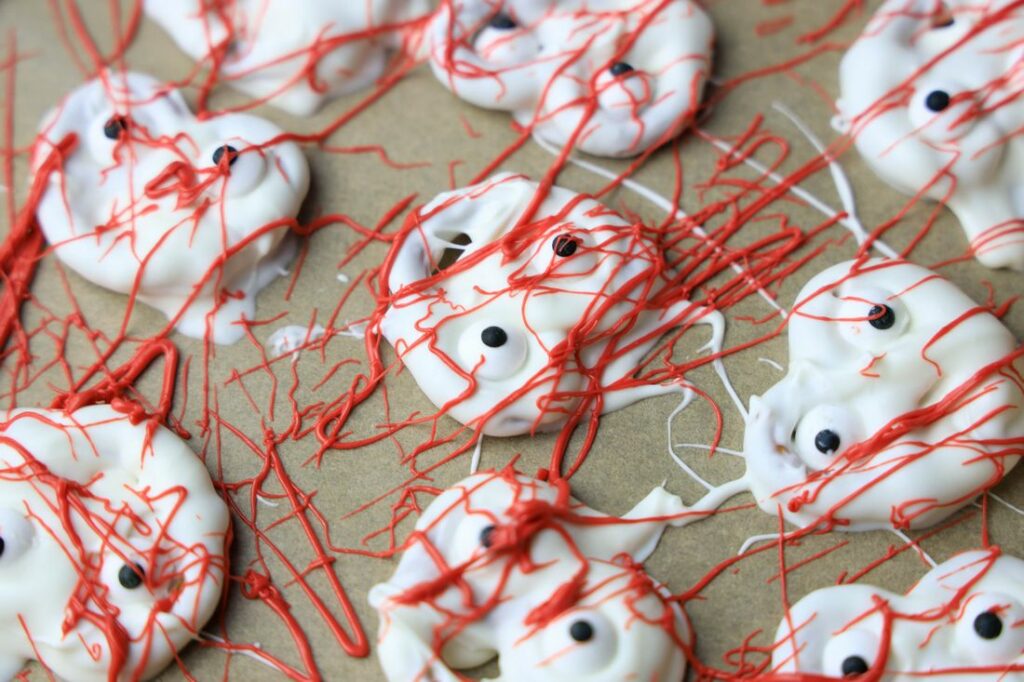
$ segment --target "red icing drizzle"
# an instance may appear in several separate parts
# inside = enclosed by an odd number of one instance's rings
[[[300,667],[286,662],[289,657],[231,640],[225,626],[220,641],[202,645],[251,654],[293,679],[319,679],[308,631],[325,626],[346,654],[363,657],[370,648],[334,563],[345,554],[388,556],[399,546],[399,523],[422,511],[421,497],[440,492],[426,483],[432,474],[474,448],[474,427],[452,430],[443,413],[393,415],[387,400],[388,380],[400,365],[386,362],[377,325],[395,294],[385,284],[393,261],[354,276],[327,313],[314,318],[329,329],[324,341],[306,340],[307,355],[319,355],[323,376],[304,380],[288,357],[268,358],[253,332],[275,320],[257,320],[249,324],[249,342],[261,352],[258,364],[217,377],[210,365],[217,350],[205,342],[197,364],[203,374],[189,395],[188,367],[168,335],[173,323],[142,340],[126,334],[132,301],[114,338],[93,327],[81,311],[61,320],[50,317],[37,330],[24,327],[22,312],[37,264],[49,256],[33,214],[50,177],[58,176],[64,159],[76,152],[72,135],[45,154],[22,208],[7,199],[10,229],[0,249],[0,341],[11,370],[12,401],[43,374],[41,365],[61,367],[66,379],[52,405],[66,410],[105,401],[140,424],[165,424],[185,437],[186,399],[202,405],[193,445],[201,449],[233,511],[236,526],[256,540],[256,559],[231,579],[245,598],[261,602],[290,633]],[[799,269],[802,276],[849,240],[836,232],[841,216],[798,225],[778,205],[792,201],[790,190],[846,151],[849,138],[830,145],[828,153],[800,162],[792,157],[790,140],[769,128],[762,114],[728,143],[704,182],[695,182],[703,206],[688,217],[670,216],[650,226],[639,219],[630,228],[657,248],[645,257],[653,273],[669,279],[663,288],[652,285],[653,276],[634,312],[687,301],[732,313],[761,290],[776,299],[781,286]],[[289,472],[300,460],[288,460],[278,449],[289,441],[318,442],[306,451],[309,465],[371,444],[393,441],[409,478],[393,490],[360,492],[357,514],[387,500],[393,518],[366,541],[385,535],[388,549],[376,552],[334,546],[329,532],[345,520],[327,519],[315,504],[316,491],[300,488]],[[1024,382],[1012,364],[1022,351],[996,359],[939,401],[894,419],[846,452],[835,469],[812,479],[786,502],[792,510],[811,503],[844,468],[865,466],[874,455],[922,426],[961,410],[995,377],[1021,386]],[[612,388],[629,388],[687,379],[712,361],[770,342],[785,326],[767,324],[777,316],[730,314],[729,324],[755,327],[754,338],[722,352],[679,361],[692,323],[668,325],[658,331],[666,334],[637,372]],[[580,469],[597,438],[605,391],[595,377],[572,395],[550,395],[546,409],[567,411],[566,425],[553,440],[549,477],[569,494],[566,479]],[[115,41],[106,55],[91,36],[75,2],[54,3],[54,22],[84,76],[91,76],[103,65],[122,65],[141,20],[141,1],[123,17],[117,3],[109,3]],[[424,214],[409,212],[397,230],[392,229],[417,199],[409,195],[398,201],[372,226],[340,213],[288,223],[301,236],[332,228],[352,239],[340,266],[350,263],[373,245],[390,245],[417,227]],[[801,65],[837,49],[830,41],[845,26],[856,21],[864,2],[848,0],[837,7],[833,18],[795,38],[807,50],[792,59],[726,78],[708,99],[718,105],[746,84],[779,73],[794,75]],[[376,154],[388,168],[411,169],[418,165],[395,161],[384,146],[341,147],[328,142],[390,90],[416,64],[408,55],[397,56],[388,77],[318,131],[285,134],[322,154]],[[788,604],[787,575],[822,559],[829,550],[802,561],[787,560],[786,549],[843,521],[840,504],[822,519],[821,526],[782,534],[777,544],[759,547],[719,565],[677,596],[677,602],[693,601],[715,580],[763,552],[777,551],[781,604]],[[495,531],[493,553],[519,564],[539,529],[557,527],[570,513],[564,506],[521,505],[510,512],[516,521]],[[510,258],[530,249],[559,216],[545,216],[538,210],[547,191],[566,164],[568,151],[553,163],[542,179],[542,189],[516,228],[492,248]],[[707,678],[734,679],[768,672],[771,648],[755,644],[753,633],[725,659],[726,670],[701,660],[689,642],[681,642],[691,666]],[[111,651],[111,680],[121,671],[127,644],[114,616],[87,606],[103,603],[95,579],[84,573],[68,618],[93,620],[103,630]],[[189,163],[170,165],[138,190],[149,196],[176,195],[181,206],[191,205],[217,174],[202,178]],[[343,331],[350,300],[373,298],[362,358],[327,359],[331,332]],[[13,38],[1,68],[6,73],[3,184],[14,187],[13,101],[18,54]],[[540,629],[582,596],[585,569],[528,616],[526,625]],[[397,27],[376,27],[365,34],[322,39],[309,46],[310,66],[300,77],[321,89],[313,74],[313,60],[339,43],[401,31],[411,49],[423,21]],[[300,566],[269,537],[274,526],[297,523],[314,559]],[[464,567],[439,567],[440,577],[404,596],[412,604],[435,597],[453,587],[465,590]],[[259,435],[224,420],[218,408],[229,389],[258,415]],[[202,118],[223,114],[209,105],[211,92],[222,84],[216,70],[186,74],[180,83],[198,86],[198,108]],[[598,309],[550,357],[556,369],[591,341]],[[992,311],[1005,316],[1016,296],[997,301],[993,292],[986,305],[953,320],[920,351],[926,361],[928,348],[972,316]],[[977,444],[980,456],[989,457],[995,466],[985,489],[999,482],[1003,472],[1001,458],[1020,452],[1021,442]],[[221,454],[229,447],[243,451],[259,470],[247,478],[227,479]],[[64,356],[74,330],[87,336],[97,360],[92,365],[72,367]],[[482,179],[529,142],[529,129],[480,168],[468,169],[473,179]],[[135,384],[161,358],[165,362],[158,397],[149,401]],[[789,37],[792,13],[763,22],[755,30],[768,40]],[[383,400],[383,412],[370,435],[361,431],[354,418],[371,400]],[[934,503],[929,500],[909,500],[891,513],[897,528],[923,513]],[[668,141],[662,153],[673,155],[675,178],[672,179],[674,204],[683,196],[681,143]],[[57,358],[40,358],[29,351],[33,342],[58,330]],[[921,197],[912,197],[895,217],[876,225],[871,240],[887,237]],[[783,183],[743,173],[745,159],[758,159],[771,170],[785,174]],[[260,523],[260,499],[286,504],[287,514],[281,520]],[[481,259],[461,258],[453,267],[419,284],[423,292]],[[654,150],[629,163],[617,180],[599,192],[608,200],[621,181],[634,175]],[[558,280],[510,282],[510,289],[561,291]],[[934,217],[902,249],[912,259],[919,243],[930,234]],[[408,428],[427,433],[408,452],[397,437]],[[716,413],[715,447],[722,423],[720,407],[699,387],[692,387]],[[626,346],[616,346],[591,369],[597,376]],[[466,135],[487,143],[470,116],[460,119]],[[907,548],[892,552],[845,578],[858,578]],[[269,400],[247,385],[252,378],[270,382]],[[602,333],[622,340],[631,328],[631,321]],[[310,578],[326,579],[328,598],[312,588]],[[451,185],[457,184],[462,161],[450,160]],[[112,215],[105,229],[124,229],[122,216]],[[693,143],[712,139],[703,129],[689,132]],[[215,66],[232,38],[211,52]],[[65,491],[69,515],[79,491]],[[888,629],[897,617],[880,603]],[[129,144],[165,145],[160,140],[132,140]],[[998,416],[998,410],[979,418],[974,427]],[[995,445],[1001,453],[981,453],[982,445]],[[175,395],[182,402],[179,416],[172,415]],[[339,391],[335,377],[346,376],[347,386]],[[762,5],[785,7],[786,2],[762,0]],[[887,660],[886,637],[877,660]],[[637,586],[649,585],[637,567]],[[281,225],[264,225],[252,238]],[[880,357],[861,370],[866,378]],[[227,17],[229,2],[215,3]],[[301,260],[287,296],[300,277]],[[582,104],[592,114],[597,99]],[[426,542],[416,533],[405,543]]]

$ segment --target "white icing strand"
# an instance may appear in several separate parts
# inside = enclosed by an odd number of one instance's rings
[[[271,334],[266,343],[274,357],[289,354],[294,354],[297,360],[299,350],[320,340],[324,336],[325,330],[321,325],[317,324],[311,328],[294,325],[290,325],[279,328]]]
[[[988,495],[993,499],[1019,515],[1024,516],[1024,510],[1014,505],[1008,501],[1004,498],[990,491],[989,491]]]
[[[839,217],[840,213],[828,205],[823,201],[797,184],[789,184],[788,191],[827,217],[836,221],[855,235],[864,233],[864,229],[859,223],[855,223],[846,217]],[[749,156],[744,156],[742,161],[762,175],[769,178],[778,185],[786,184],[786,179]],[[713,146],[726,153],[731,153],[735,151],[733,146],[702,128],[701,133]],[[879,251],[884,253],[883,248],[891,251],[890,247],[883,244],[878,246],[881,242],[877,240],[872,243]]]
[[[808,140],[828,163],[830,172],[832,178],[842,205],[847,216],[841,223],[851,231],[859,246],[863,245],[870,236],[859,219],[856,208],[856,202],[852,188],[847,177],[840,164],[811,130],[808,125],[787,107],[779,101],[774,101],[773,108],[789,119]],[[883,255],[892,258],[898,258],[899,254],[879,239],[872,240],[872,246]]]
[[[649,201],[677,219],[687,218],[687,214],[679,207],[674,205],[666,198],[638,182],[629,178],[625,178],[621,180],[622,186]],[[772,307],[778,311],[781,318],[786,319],[787,313],[764,289],[749,272],[745,270],[737,263],[731,261],[730,266],[733,271],[742,276],[752,286],[756,288],[760,296]],[[618,176],[610,171],[596,164],[570,154],[567,160],[574,165],[612,181],[617,180]],[[534,135],[535,142],[551,155],[558,157],[561,152],[556,148],[538,136]],[[693,233],[710,244],[707,232],[701,226],[695,225],[692,229]],[[717,254],[722,254],[722,247],[715,245],[714,248]]]
[[[938,565],[934,559],[914,540],[901,530],[892,527],[891,532],[901,539],[906,545],[912,547],[920,558],[926,563],[932,567],[934,567]]]
[[[777,542],[780,537],[780,533],[769,533],[767,534],[763,534],[753,535],[747,538],[741,545],[737,552],[737,556],[745,555],[754,545],[764,542]]]
[[[470,475],[477,474],[482,456],[483,435],[479,435],[477,439],[474,449],[470,465]]]
[[[759,357],[757,361],[767,364],[780,372],[784,372],[785,368],[777,362],[768,358]]]
[[[738,457],[743,457],[743,452],[722,447],[713,447],[709,445],[698,443],[676,443],[675,448],[690,448],[707,450],[709,451],[714,450],[715,453],[722,453]]]

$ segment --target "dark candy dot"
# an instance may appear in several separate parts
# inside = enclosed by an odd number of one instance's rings
[[[895,313],[890,307],[882,305],[875,305],[869,311],[869,324],[876,329],[881,330],[886,330],[891,328],[895,323]]]
[[[870,667],[863,657],[854,655],[846,658],[842,663],[841,668],[841,672],[844,677],[851,677],[861,675],[867,673]]]
[[[613,76],[618,77],[629,73],[635,70],[633,66],[626,62],[616,62],[608,69]]]
[[[493,544],[494,540],[493,537],[495,530],[495,525],[488,525],[481,530],[479,538],[481,545],[486,548],[490,548]]]
[[[5,546],[5,542],[2,537],[1,539],[0,537],[0,556],[2,556],[4,552]]]
[[[516,28],[517,26],[516,22],[510,17],[503,13],[499,13],[490,19],[488,25],[492,28],[500,30],[510,30]]]
[[[229,145],[224,145],[217,148],[213,153],[212,158],[214,165],[218,165],[226,152],[228,155],[228,166],[233,165],[237,159],[238,155],[238,151],[233,147]]]
[[[508,340],[508,335],[502,328],[495,326],[491,326],[484,329],[481,333],[481,339],[484,344],[491,348],[497,348],[506,344]]]
[[[925,106],[930,110],[934,112],[940,112],[944,110],[949,106],[951,99],[949,94],[941,90],[936,90],[929,93],[925,99]]]
[[[121,567],[118,573],[118,581],[124,588],[132,590],[137,588],[142,585],[145,574],[143,567],[139,563],[133,564],[126,564]]]
[[[580,620],[572,623],[569,630],[569,633],[573,640],[580,642],[586,642],[593,638],[594,633],[592,625],[588,622],[584,620]]]
[[[571,256],[577,251],[578,245],[578,241],[571,234],[565,233],[557,236],[552,243],[552,248],[556,255],[560,257],[567,257]]]
[[[840,437],[833,430],[825,429],[817,433],[815,437],[815,446],[821,453],[825,454],[834,453],[839,449],[841,442]]]
[[[116,140],[120,138],[123,132],[127,130],[128,125],[125,117],[117,115],[112,117],[104,124],[103,131],[105,137],[111,140]]]
[[[1002,632],[1003,626],[1001,619],[995,613],[989,612],[985,612],[978,615],[975,619],[973,625],[975,632],[983,639],[990,640],[998,638]]]

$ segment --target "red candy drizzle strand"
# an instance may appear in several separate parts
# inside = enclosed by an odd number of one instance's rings
[[[246,537],[246,560],[233,566],[227,609],[238,596],[258,603],[289,632],[294,652],[272,652],[234,637],[223,615],[207,626],[201,645],[255,658],[293,679],[320,679],[320,665],[331,653],[314,651],[310,633],[326,626],[333,643],[354,657],[369,653],[368,637],[344,586],[344,559],[383,560],[422,538],[414,534],[403,543],[401,526],[415,519],[440,488],[431,478],[450,462],[466,463],[478,439],[474,428],[456,426],[443,412],[395,415],[388,399],[390,381],[402,368],[384,348],[378,325],[394,294],[386,286],[391,260],[352,275],[336,298],[302,322],[326,328],[322,339],[307,338],[299,355],[269,356],[257,335],[282,317],[248,321],[244,351],[257,358],[250,366],[222,371],[213,342],[174,344],[168,325],[155,333],[128,335],[131,300],[109,294],[104,303],[123,302],[127,311],[113,334],[79,305],[77,288],[43,241],[35,216],[41,194],[83,142],[71,135],[52,148],[17,148],[14,138],[15,73],[25,59],[12,32],[0,66],[4,84],[2,181],[7,190],[7,235],[0,249],[0,335],[8,405],[25,405],[22,393],[49,394],[54,407],[70,410],[103,401],[138,423],[167,425],[199,449],[232,511],[236,535]],[[746,329],[749,340],[684,361],[692,320],[671,329],[620,388],[675,382],[688,386],[710,405],[718,421],[710,447],[717,448],[724,416],[712,397],[686,379],[701,367],[768,343],[784,332],[785,322],[758,297],[775,300],[797,270],[801,279],[856,248],[839,226],[846,213],[814,219],[792,192],[848,150],[852,140],[841,137],[823,154],[801,159],[765,115],[756,114],[744,129],[725,139],[699,125],[656,152],[673,174],[659,179],[677,204],[689,183],[701,205],[688,216],[673,213],[654,225],[632,217],[633,229],[661,252],[649,254],[652,266],[670,280],[636,308],[655,309],[684,301],[726,312],[730,324]],[[808,28],[789,0],[762,0],[765,17],[745,39],[791,43],[792,58],[721,78],[697,120],[724,106],[753,81],[783,75],[819,95],[798,69],[844,47],[836,36],[862,20],[865,2],[848,0],[824,24]],[[307,145],[310,155],[373,155],[393,174],[422,168],[382,145],[339,146],[351,123],[391,96],[391,91],[412,68],[426,19],[312,43],[306,77],[315,87],[315,57],[344,42],[398,32],[406,43],[377,87],[349,100],[317,130],[281,136]],[[127,67],[142,18],[141,1],[108,3],[105,15],[116,37],[105,50],[95,41],[75,0],[51,3],[54,27],[85,79],[107,67]],[[412,208],[423,199],[405,193],[369,226],[344,213],[310,216],[287,226],[303,238],[323,231],[347,244],[338,269],[377,259],[424,216]],[[604,391],[591,380],[554,439],[536,441],[531,448],[551,447],[550,478],[560,485],[584,463],[596,440]],[[1011,364],[1013,357],[992,359],[990,367],[932,406],[901,416],[851,449],[845,459],[850,467],[915,428],[961,408],[973,387],[995,374],[1024,386]],[[778,553],[777,583],[786,606],[788,576],[851,542],[846,537],[808,558],[787,562],[786,552],[821,533],[822,527],[781,534],[777,544],[761,545],[719,564],[673,599],[683,604],[701,598],[710,585],[763,553]],[[356,548],[334,543],[345,519],[329,518],[316,503],[317,490],[298,485],[299,472],[322,467],[321,487],[345,486],[357,502],[349,517],[390,505],[389,520]],[[677,642],[702,679],[737,679],[770,673],[771,648],[751,632],[716,665],[700,658],[689,642]],[[363,490],[335,472],[368,445],[392,443],[406,480],[388,490]],[[493,247],[509,257],[531,248],[556,219],[538,212],[541,200],[569,163],[564,149],[543,174],[540,192],[517,227]],[[211,46],[208,72],[198,68],[168,85],[193,88],[200,118],[258,106],[263,99],[230,109],[215,109],[210,96],[224,84],[216,69],[231,41]],[[892,238],[912,260],[931,234],[937,209],[908,241],[896,227],[915,216],[916,197],[879,222],[856,254],[867,255],[873,241]],[[521,510],[517,526],[496,530],[493,554],[520,556],[536,529],[553,525],[566,509]],[[145,193],[173,192],[199,213],[202,176],[186,162],[145,181]],[[44,258],[54,262],[53,282],[63,287],[70,313],[32,295],[34,271]],[[530,142],[530,129],[517,126],[513,142],[470,170],[462,185],[483,179]],[[551,361],[556,378],[567,360],[593,340],[599,311],[573,332]],[[580,598],[581,582],[571,581],[524,625],[540,627]],[[684,177],[684,148],[716,153],[716,162],[706,178]],[[445,567],[440,580],[403,597],[415,603],[461,583],[459,567]],[[14,171],[15,159],[44,154],[21,206],[14,199],[24,182]],[[654,150],[627,164],[597,195],[606,200],[654,154]],[[478,146],[494,143],[469,112],[455,116],[455,125]],[[448,276],[473,268],[469,257],[421,282],[423,288],[442,287]],[[857,580],[912,546],[891,550],[837,581]],[[984,309],[1008,317],[1016,297],[1001,297],[991,288]],[[162,360],[162,379],[154,398],[146,398],[146,371]],[[513,283],[518,291],[568,291],[553,280]],[[301,251],[284,298],[290,304],[309,252]],[[363,355],[338,345],[364,323]],[[121,640],[111,614],[101,624],[113,649]],[[973,255],[968,250],[932,267],[955,266]],[[439,159],[432,164],[437,180],[447,180],[448,167]],[[160,146],[165,141],[132,137],[122,144]],[[622,340],[631,329],[626,324],[601,333]],[[635,566],[637,590],[651,590],[647,577]],[[923,508],[894,511],[896,526]],[[611,352],[591,369],[597,375],[617,356]],[[132,230],[113,214],[105,229]],[[95,589],[95,580],[82,573],[82,595]],[[446,159],[453,175],[462,171],[463,159]],[[207,3],[227,17],[232,2]],[[1003,452],[1021,454],[1018,437]],[[547,409],[562,409],[559,396],[551,396]],[[70,617],[87,617],[69,604]],[[945,10],[936,0],[937,24]],[[111,679],[120,669],[113,655]],[[231,401],[231,418],[220,408]],[[751,174],[751,160],[763,168]]]

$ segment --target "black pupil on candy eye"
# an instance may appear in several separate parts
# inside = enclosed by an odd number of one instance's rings
[[[891,328],[895,323],[895,314],[891,308],[883,305],[876,305],[871,308],[869,312],[869,322],[872,327],[879,330],[886,330]]]
[[[491,348],[497,348],[503,346],[508,340],[507,334],[502,328],[495,326],[491,326],[484,329],[481,333],[481,339],[484,344]]]
[[[552,248],[556,255],[560,257],[567,257],[571,256],[577,251],[578,243],[576,239],[571,235],[567,233],[556,236],[552,243]]]
[[[1,539],[0,537],[0,556],[2,556],[4,552],[5,546],[5,542],[2,537]]]
[[[481,530],[479,538],[482,546],[489,549],[493,544],[493,535],[495,531],[495,525],[488,525]]]
[[[224,145],[217,148],[213,153],[212,158],[214,165],[218,165],[226,152],[228,155],[228,166],[233,165],[237,159],[238,153],[236,149],[229,145]]]
[[[111,140],[116,140],[120,138],[122,134],[127,128],[127,120],[122,116],[113,116],[105,123],[103,128],[104,136]]]
[[[990,640],[998,638],[1002,632],[1003,626],[1002,622],[998,615],[991,612],[985,612],[978,615],[975,619],[973,625],[975,632],[983,639]]]
[[[865,660],[859,656],[848,656],[842,663],[841,670],[843,677],[851,677],[861,675],[869,671],[869,666]]]
[[[594,634],[592,625],[588,622],[584,620],[580,620],[572,623],[569,630],[569,633],[573,640],[580,642],[585,642],[591,640]]]
[[[821,453],[826,454],[833,453],[837,451],[841,443],[840,437],[832,430],[826,429],[817,433],[815,437],[815,446]]]
[[[499,13],[489,20],[489,27],[501,30],[510,30],[516,28],[517,24],[512,18],[505,14]]]
[[[145,572],[141,565],[136,564],[126,564],[121,567],[118,574],[118,581],[125,589],[135,589],[142,585],[145,574]]]
[[[609,68],[610,73],[614,76],[618,77],[629,73],[635,70],[633,66],[626,62],[617,62]]]
[[[951,99],[949,94],[941,90],[936,90],[931,92],[926,96],[925,105],[930,111],[936,112],[940,112],[944,110],[949,106]]]

